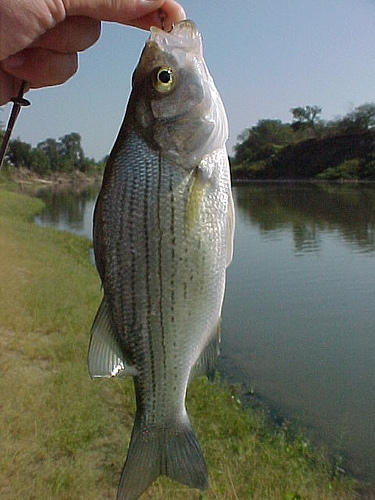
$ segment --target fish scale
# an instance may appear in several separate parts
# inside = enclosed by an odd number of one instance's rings
[[[218,351],[220,317],[225,285],[225,269],[231,259],[234,223],[228,160],[224,145],[227,135],[225,111],[202,58],[200,35],[191,21],[183,21],[168,34],[154,28],[133,77],[133,89],[123,124],[106,166],[103,182],[94,213],[94,245],[96,264],[102,281],[104,296],[92,328],[89,355],[89,372],[92,377],[133,376],[136,397],[136,415],[127,457],[119,484],[118,499],[135,500],[160,473],[190,486],[204,489],[207,484],[207,471],[202,452],[191,426],[185,407],[187,385],[194,376],[211,373]],[[170,86],[165,74],[161,83],[154,80],[161,71],[176,76]]]
[[[123,331],[124,338],[119,338],[123,343],[138,346],[127,361],[141,367],[141,384],[154,386],[155,375],[165,381],[162,367],[166,365],[163,349],[163,330],[170,329],[172,322],[171,317],[177,310],[182,318],[178,327],[173,329],[171,346],[169,350],[173,350],[173,341],[180,339],[175,358],[180,365],[185,356],[185,342],[191,343],[191,338],[184,333],[191,328],[194,312],[205,317],[197,329],[197,342],[201,338],[200,331],[207,329],[209,315],[205,309],[211,310],[210,303],[204,305],[204,311],[200,307],[202,294],[210,294],[203,276],[215,272],[215,266],[223,268],[213,260],[212,270],[206,267],[205,252],[186,241],[184,221],[192,174],[181,168],[176,172],[175,166],[159,161],[159,156],[145,145],[145,152],[132,161],[122,164],[120,169],[115,161],[110,182],[100,196],[107,200],[106,190],[110,191],[116,186],[123,185],[123,191],[119,199],[135,200],[131,190],[135,190],[140,203],[131,212],[135,220],[129,223],[126,203],[118,218],[119,204],[103,204],[104,213],[111,221],[109,234],[104,237],[115,247],[112,259],[104,265],[119,271],[129,269],[131,274],[137,272],[137,285],[134,290],[125,282],[122,293],[118,293],[119,280],[116,272],[111,273],[112,280],[103,279],[104,293],[115,298],[112,304],[115,321],[119,326],[117,331]],[[225,204],[216,206],[214,213],[212,207],[218,198],[207,196],[207,213],[214,233],[224,232],[216,221],[221,221],[226,210]],[[174,232],[170,233],[171,221],[171,183],[174,191]],[[137,237],[136,264],[132,247],[125,244]],[[157,375],[152,367],[155,356],[162,359]],[[136,134],[130,134],[126,145],[132,150],[133,141],[138,141]],[[200,347],[196,347],[197,354],[186,362],[186,372],[196,360]],[[215,259],[225,258],[223,253],[216,255],[216,235],[210,242],[215,250]],[[163,211],[163,226],[158,228],[157,215]],[[171,248],[178,263],[178,270],[174,261],[170,262]],[[139,230],[137,214],[141,214],[143,230]],[[197,230],[189,239],[203,238]],[[206,228],[208,224],[208,216],[202,211]],[[172,244],[173,239],[180,241],[179,248]],[[134,312],[140,322],[134,327]],[[211,316],[218,317],[217,305]],[[147,398],[153,399],[156,395],[147,393]],[[216,302],[216,288],[211,292]],[[141,180],[135,186],[133,178]],[[175,281],[179,282],[179,288],[174,286]],[[174,294],[174,303],[169,299]],[[142,157],[148,158],[146,165]],[[164,269],[163,275],[160,270],[161,265]],[[199,260],[203,263],[200,269]]]

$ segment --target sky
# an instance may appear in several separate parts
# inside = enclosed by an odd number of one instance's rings
[[[180,0],[188,17],[195,21],[203,37],[205,59],[226,107],[230,130],[228,149],[230,154],[240,132],[265,118],[292,121],[290,109],[297,106],[316,105],[322,108],[322,118],[327,120],[344,115],[365,102],[375,102],[375,0]],[[91,48],[80,55],[78,73],[64,85],[31,91],[26,95],[33,105],[22,110],[13,135],[33,145],[49,137],[58,138],[71,132],[79,132],[85,154],[99,160],[109,153],[121,125],[130,91],[131,76],[149,33],[137,29],[110,23],[103,23],[101,39]],[[6,122],[11,108],[7,105],[1,108],[0,120]]]

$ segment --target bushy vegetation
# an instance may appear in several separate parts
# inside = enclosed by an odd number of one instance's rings
[[[90,327],[101,298],[100,284],[96,271],[88,260],[89,241],[64,232],[38,227],[29,220],[41,208],[42,202],[0,189],[0,302],[0,360],[2,371],[0,382],[0,423],[2,452],[0,458],[0,497],[9,500],[22,498],[39,499],[114,499],[130,435],[135,412],[134,393],[130,380],[89,380],[86,361]],[[271,425],[263,412],[243,408],[235,393],[217,381],[213,386],[203,379],[198,379],[189,388],[188,409],[207,461],[210,486],[204,494],[161,477],[148,489],[143,498],[162,499],[226,499],[356,499],[353,482],[343,476],[338,468],[333,467],[322,452],[313,449],[303,436],[290,437],[285,429]]]
[[[330,167],[325,170],[316,176],[320,179],[331,180],[343,179],[341,180],[359,178],[360,174],[360,169],[361,163],[359,159],[355,158],[354,159],[345,161],[341,163],[335,167]]]
[[[375,104],[367,102],[341,118],[326,122],[319,118],[322,110],[317,106],[297,107],[290,110],[294,120],[290,123],[284,123],[279,120],[261,120],[254,126],[244,131],[238,138],[238,142],[235,147],[235,154],[231,161],[233,179],[290,178],[308,178],[357,180],[362,179],[375,179]]]
[[[49,174],[55,172],[68,172],[79,171],[85,173],[91,173],[103,169],[104,165],[104,161],[97,162],[93,159],[85,156],[81,143],[81,137],[78,133],[72,132],[58,139],[48,138],[38,144],[34,147],[18,138],[10,141],[5,158],[5,163],[8,168],[18,168],[22,167],[41,175]],[[4,132],[0,129],[0,143]]]

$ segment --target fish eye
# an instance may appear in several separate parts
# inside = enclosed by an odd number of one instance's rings
[[[163,93],[167,93],[171,91],[175,84],[175,77],[173,69],[169,67],[161,67],[156,69],[154,73],[153,80],[153,85],[155,89],[159,92]]]

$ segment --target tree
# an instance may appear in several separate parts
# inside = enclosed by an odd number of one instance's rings
[[[28,168],[30,166],[32,154],[32,149],[31,145],[24,142],[19,139],[15,139],[10,141],[7,152],[6,156],[8,160],[13,166],[18,167],[24,167]]]
[[[81,144],[81,136],[77,133],[73,132],[64,136],[59,139],[61,143],[61,154],[64,158],[65,162],[68,161],[72,163],[72,169],[78,169],[82,171],[86,171],[86,165],[84,153]]]
[[[290,110],[293,116],[293,120],[292,127],[295,131],[308,128],[315,130],[316,127],[321,121],[319,117],[322,111],[322,109],[316,105],[312,106],[308,105],[304,107],[295,107]]]
[[[375,103],[366,103],[359,106],[349,113],[339,122],[339,126],[344,133],[353,133],[367,131],[367,130],[375,128]]]
[[[51,169],[51,165],[48,157],[42,149],[38,148],[33,148],[31,152],[31,160],[29,166],[30,169],[37,173],[42,175],[48,173]]]
[[[41,174],[58,171],[71,172],[78,169],[83,172],[99,170],[103,168],[102,163],[98,163],[93,159],[87,158],[84,154],[81,144],[81,136],[77,133],[73,132],[62,137],[58,141],[52,138],[48,138],[38,143],[35,149],[29,144],[25,143],[18,139],[10,142],[6,160],[16,167],[25,167]],[[0,142],[4,133],[2,129],[2,123],[0,120]]]
[[[234,162],[236,164],[248,164],[252,162],[262,160],[269,157],[286,145],[294,141],[293,132],[289,124],[284,124],[279,120],[264,119],[258,121],[257,125],[244,131],[238,138],[240,142],[236,144]]]
[[[47,138],[47,139],[37,144],[37,149],[41,150],[45,153],[48,158],[51,170],[56,172],[59,168],[59,161],[60,157],[61,145],[55,139],[51,138]]]

